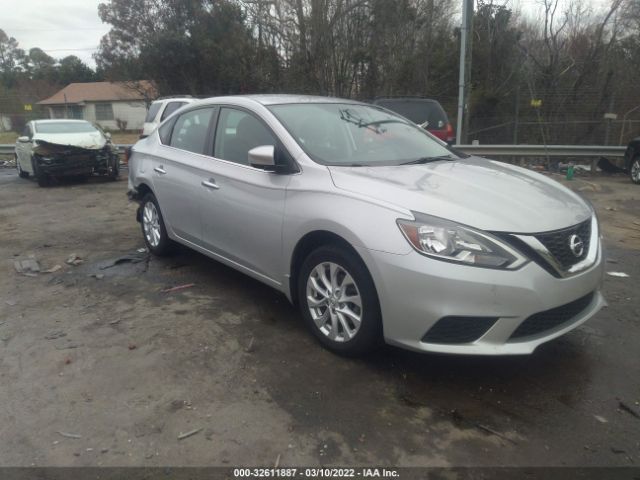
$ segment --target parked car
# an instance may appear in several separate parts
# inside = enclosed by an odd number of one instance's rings
[[[52,178],[67,176],[90,176],[95,174],[108,176],[114,179],[119,175],[119,158],[117,148],[112,144],[110,134],[104,132],[98,127],[84,120],[56,119],[58,120],[37,120],[28,122],[21,135],[17,140],[15,150],[16,164],[20,178],[27,178],[32,175],[41,187],[47,186]]]
[[[446,113],[438,101],[432,99],[428,99],[416,97],[393,97],[389,98],[377,98],[373,103],[388,109],[399,114],[415,123],[428,131],[438,138],[450,144],[455,141],[455,133]]]
[[[589,319],[606,303],[600,290],[603,262],[598,222],[592,207],[582,198],[550,178],[516,166],[457,153],[413,123],[382,108],[349,100],[290,95],[212,97],[185,108],[132,148],[129,176],[129,196],[139,202],[138,217],[147,247],[156,255],[166,255],[177,241],[279,290],[299,307],[303,318],[320,342],[337,353],[358,354],[376,347],[382,341],[414,350],[466,354],[529,354],[540,344],[564,334]]]
[[[632,140],[628,145],[625,154],[625,169],[630,175],[631,181],[637,184],[640,184],[640,136]]]
[[[195,101],[197,99],[186,96],[181,96],[179,97],[167,97],[158,99],[152,102],[147,112],[147,113],[140,138],[144,138],[151,134],[156,127],[170,115],[182,107]]]

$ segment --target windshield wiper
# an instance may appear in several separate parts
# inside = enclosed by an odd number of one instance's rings
[[[432,162],[441,160],[445,160],[450,161],[455,159],[450,155],[443,155],[441,156],[423,157],[413,160],[406,162],[401,163],[401,165],[422,164],[424,164]]]

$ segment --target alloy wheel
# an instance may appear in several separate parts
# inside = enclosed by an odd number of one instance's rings
[[[154,203],[149,201],[144,204],[142,217],[144,233],[148,242],[152,247],[156,247],[160,244],[161,236],[161,230],[159,216],[157,209]]]
[[[331,340],[338,342],[345,342],[353,339],[360,329],[363,314],[361,294],[353,278],[345,268],[333,262],[323,262],[312,269],[307,280],[306,291],[306,298],[309,311],[314,322],[319,331]]]
[[[640,183],[640,160],[636,160],[632,163],[631,170],[631,176],[632,180],[636,183]]]

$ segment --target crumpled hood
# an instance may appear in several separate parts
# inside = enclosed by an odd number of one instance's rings
[[[107,140],[103,135],[98,132],[93,133],[82,133],[60,134],[49,134],[37,133],[34,137],[36,143],[40,140],[52,144],[78,147],[88,149],[101,149],[106,145]]]
[[[334,183],[337,188],[382,200],[410,210],[440,217],[485,230],[518,233],[534,233],[559,229],[574,225],[590,217],[593,210],[583,199],[559,183],[540,174],[507,164],[475,157],[453,161],[441,161],[420,165],[365,167],[328,167]]]

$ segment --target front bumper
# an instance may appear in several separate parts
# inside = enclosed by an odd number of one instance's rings
[[[43,174],[57,176],[84,174],[109,174],[114,165],[117,165],[119,161],[118,153],[113,151],[109,148],[105,148],[97,150],[75,148],[65,152],[57,152],[52,154],[44,155],[34,154],[34,161],[37,162],[38,168]]]
[[[399,255],[357,248],[372,274],[378,293],[383,320],[384,337],[387,343],[418,351],[464,354],[500,355],[505,354],[530,354],[541,344],[562,335],[588,320],[607,304],[600,290],[603,274],[602,247],[599,243],[596,261],[591,267],[571,277],[556,278],[532,261],[516,271],[496,270],[466,266],[431,259],[414,252],[404,255]],[[491,318],[491,326],[476,339],[467,343],[431,343],[422,339],[438,321],[445,317]],[[552,327],[528,336],[518,336],[516,329],[532,315],[565,305],[585,297],[590,298],[575,315]]]

